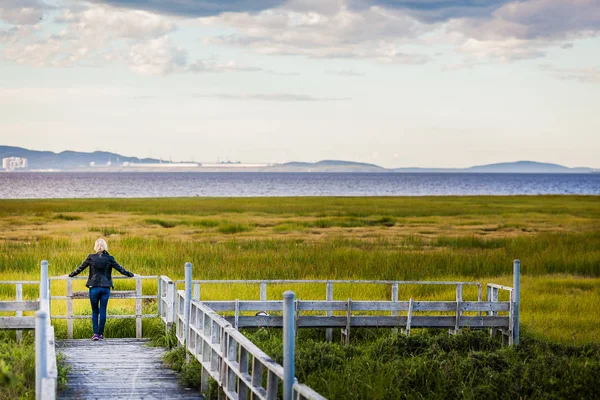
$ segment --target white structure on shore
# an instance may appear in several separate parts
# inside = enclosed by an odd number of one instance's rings
[[[218,163],[202,163],[202,168],[219,168],[223,169],[232,168],[259,168],[268,167],[272,164],[262,163],[250,163],[228,162],[222,162]]]
[[[7,158],[3,158],[2,163],[2,167],[3,169],[11,171],[17,169],[23,169],[28,167],[28,161],[26,158],[14,157],[11,157]]]
[[[123,162],[122,167],[143,168],[157,168],[161,169],[176,168],[193,168],[201,166],[197,163],[141,163]]]

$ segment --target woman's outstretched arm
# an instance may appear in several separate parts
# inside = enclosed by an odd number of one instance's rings
[[[116,261],[113,256],[111,262],[112,269],[113,268],[115,269],[123,275],[130,277],[133,277],[134,275],[133,273],[126,270],[126,269],[116,262]]]
[[[83,271],[90,265],[89,257],[89,255],[78,268],[70,273],[68,276],[71,277],[75,276],[79,274]]]

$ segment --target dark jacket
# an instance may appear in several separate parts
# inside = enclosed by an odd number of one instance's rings
[[[116,269],[120,273],[129,277],[134,277],[133,273],[126,270],[115,261],[114,257],[104,250],[103,252],[96,254],[90,254],[82,264],[75,270],[69,274],[69,278],[79,274],[89,266],[90,268],[89,278],[86,284],[87,288],[94,287],[113,287],[112,278],[112,268]]]

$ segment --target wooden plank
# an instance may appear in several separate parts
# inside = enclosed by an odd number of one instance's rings
[[[352,316],[350,323],[350,327],[400,327],[405,328],[407,321],[407,316]],[[298,328],[312,327],[317,328],[346,328],[347,316],[300,316],[298,322]],[[507,328],[509,324],[509,320],[508,316],[461,316],[459,323],[460,327],[469,327],[473,328],[492,327]],[[420,328],[424,327],[437,328],[454,328],[456,323],[456,316],[412,316],[411,328]],[[239,328],[264,327],[281,328],[283,325],[282,317],[278,316],[259,317],[247,316],[239,316]],[[233,317],[224,317],[230,324],[233,320]]]
[[[8,312],[15,311],[13,312],[32,311],[36,311],[39,307],[39,301],[0,301],[0,312]],[[21,317],[22,315],[16,315]]]
[[[261,282],[260,287],[260,300],[265,301],[267,300],[267,283],[265,282]]]
[[[22,302],[22,297],[23,291],[22,284],[18,283],[16,285],[16,301],[20,302],[21,300]],[[16,334],[16,342],[20,344],[22,340],[22,331],[17,329]],[[16,314],[17,317],[22,317],[23,314],[22,311],[17,311]],[[39,303],[38,306],[39,308]]]
[[[514,289],[511,287],[506,286],[490,283],[489,282],[487,286],[490,287],[502,290],[508,291],[512,291]]]
[[[130,315],[119,315],[115,314],[111,315],[107,314],[107,319],[127,319],[131,318],[132,319],[137,317],[138,316],[134,314]],[[91,318],[91,315],[75,315],[70,318],[74,319],[87,319]],[[155,318],[159,316],[156,314],[142,314],[142,318]],[[68,316],[52,315],[51,318],[54,319],[68,319]]]
[[[67,289],[67,305],[66,303],[67,311],[67,338],[72,340],[73,336],[73,308],[72,304],[73,296],[72,279],[67,279],[66,283]],[[89,293],[88,296],[89,299]]]
[[[413,305],[414,303],[412,298],[410,298],[409,304],[409,308],[407,316],[407,321],[405,330],[406,336],[410,336],[410,332],[412,323],[412,319],[413,315],[412,316],[413,310]]]
[[[102,398],[159,399],[191,400],[199,398],[200,394],[197,389],[187,389],[179,385],[176,371],[163,367],[161,358],[165,351],[163,348],[146,346],[148,342],[144,340],[126,339],[108,339],[103,341],[77,340],[67,340],[57,342],[57,349],[65,355],[65,361],[71,368],[68,377],[67,388],[60,393],[60,398],[68,400],[75,399],[89,399],[98,398],[100,392]]]
[[[111,299],[121,299],[136,298],[141,295],[141,292],[138,296],[136,290],[120,291],[112,290],[110,295]],[[89,299],[89,291],[77,291],[72,293],[72,299]],[[155,298],[157,297],[154,295],[144,297],[147,298]],[[58,299],[61,297],[55,296],[52,297]]]
[[[6,317],[0,316],[0,329],[35,329],[35,317]]]
[[[136,338],[142,338],[142,299],[140,298],[142,295],[142,282],[141,278],[137,277],[136,280],[136,289],[135,293],[137,298],[136,299]]]
[[[389,312],[408,311],[409,305],[409,301],[352,301],[352,307],[354,311],[385,311]],[[298,311],[347,311],[347,302],[343,301],[306,301],[298,300]],[[441,311],[456,312],[456,301],[413,301],[413,311]],[[501,311],[509,311],[509,302],[486,302],[470,301],[468,302],[461,302],[461,311],[488,311],[492,310]],[[239,311],[282,311],[282,301],[239,301]],[[202,303],[217,312],[231,311],[235,311],[235,301],[208,301]]]
[[[326,301],[328,302],[332,302],[333,300],[333,283],[329,282],[326,285]],[[333,333],[331,328],[327,328],[326,333],[326,341],[330,342],[332,341]],[[326,309],[326,316],[332,316],[332,311],[328,309],[327,311]],[[300,311],[300,309],[301,305],[299,304],[298,306]]]

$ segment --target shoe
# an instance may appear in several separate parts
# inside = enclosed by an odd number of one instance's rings
[[[99,339],[100,340],[104,340],[104,339],[103,335],[98,335]]]
[[[101,337],[99,336],[101,335],[95,334],[92,336],[92,340],[100,340]]]

